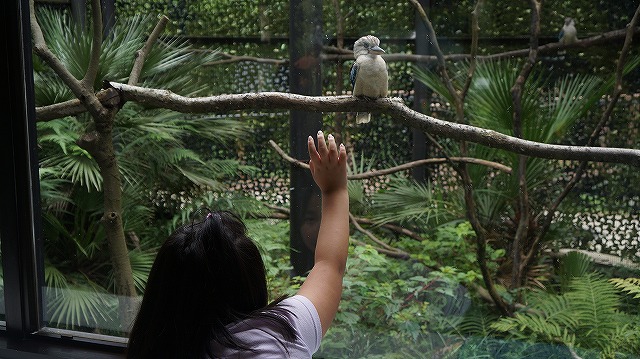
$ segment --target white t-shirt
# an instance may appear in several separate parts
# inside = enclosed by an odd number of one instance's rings
[[[300,359],[311,358],[313,353],[319,348],[322,336],[322,330],[317,310],[309,299],[299,294],[279,302],[278,307],[283,307],[289,310],[292,314],[286,314],[287,319],[292,325],[297,335],[296,341],[291,342],[287,341],[273,324],[260,318],[249,319],[229,325],[228,329],[233,336],[256,351],[238,351],[230,348],[226,348],[216,343],[213,344],[213,351],[217,358],[232,359],[270,359],[291,358]]]

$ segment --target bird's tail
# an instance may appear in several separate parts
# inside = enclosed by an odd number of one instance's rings
[[[370,122],[371,118],[371,114],[369,113],[357,113],[356,116],[356,124],[362,124]]]

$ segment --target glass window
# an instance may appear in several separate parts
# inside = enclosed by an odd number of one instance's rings
[[[335,135],[349,150],[351,230],[349,257],[341,307],[316,357],[372,358],[415,357],[637,357],[640,353],[640,265],[638,165],[639,57],[637,45],[624,45],[637,5],[632,1],[577,1],[544,3],[539,12],[525,2],[365,1],[278,1],[232,2],[204,0],[191,2],[119,1],[104,7],[105,29],[99,61],[92,61],[92,20],[75,1],[70,5],[36,4],[37,16],[44,40],[69,77],[88,81],[64,80],[42,53],[33,58],[42,237],[41,310],[43,327],[126,339],[158,249],[172,231],[210,209],[232,210],[244,218],[265,259],[271,299],[294,293],[311,267],[320,216],[320,196],[307,170],[291,164],[285,157],[306,161],[306,137],[319,129]],[[353,93],[354,42],[372,34],[384,50],[387,93]],[[155,104],[130,90],[115,91],[105,81],[163,90],[189,98],[266,92],[263,101],[249,107],[226,103],[215,109],[199,110],[178,104],[168,96]],[[313,96],[360,96],[371,104],[370,121],[360,122],[362,111],[294,107],[270,99],[272,91]],[[88,84],[97,101],[80,109],[74,101],[80,91],[68,87]],[[142,57],[145,62],[138,72],[133,64]],[[115,102],[123,92],[128,102]]]

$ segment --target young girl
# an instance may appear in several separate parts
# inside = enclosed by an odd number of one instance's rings
[[[208,213],[202,222],[183,226],[170,236],[160,249],[149,276],[144,297],[129,339],[127,357],[136,359],[157,358],[310,358],[319,347],[321,339],[333,321],[340,300],[348,247],[348,203],[346,169],[346,152],[343,145],[337,146],[333,137],[329,135],[326,140],[319,130],[316,146],[312,137],[308,138],[311,174],[322,192],[322,217],[316,246],[314,266],[296,295],[268,303],[264,264],[256,245],[246,235],[246,228],[239,218],[228,212]]]

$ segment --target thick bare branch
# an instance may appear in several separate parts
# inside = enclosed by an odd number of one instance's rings
[[[275,92],[236,94],[194,98],[190,98],[178,95],[166,90],[150,89],[111,82],[110,85],[120,92],[124,101],[132,101],[152,107],[163,108],[185,113],[224,113],[240,110],[267,110],[272,111],[281,109],[326,112],[381,112],[386,113],[405,125],[436,135],[476,143],[490,147],[539,158],[621,163],[640,167],[640,149],[574,146],[547,144],[515,138],[495,131],[462,124],[443,121],[410,109],[399,99],[383,98],[372,101],[351,96],[312,96]]]

